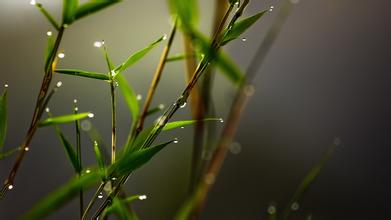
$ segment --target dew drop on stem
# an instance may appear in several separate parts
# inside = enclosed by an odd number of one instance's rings
[[[268,214],[272,215],[276,213],[276,207],[274,205],[270,205],[267,210]]]
[[[101,191],[98,196],[99,199],[102,199],[103,197],[103,193]]]
[[[46,107],[45,110],[45,112],[49,113],[50,112],[50,108],[48,107]]]
[[[141,195],[137,198],[140,200],[146,200],[147,198],[147,196],[145,195]]]
[[[174,145],[175,144],[179,143],[178,137],[177,139],[176,137],[173,141]]]
[[[139,93],[136,97],[136,98],[138,101],[142,100],[142,95],[140,94]]]
[[[74,103],[76,104],[78,101],[77,99],[74,99],[73,102]]]
[[[11,184],[10,185],[9,184],[7,188],[9,189],[7,190],[11,190],[15,187]]]
[[[58,58],[63,59],[65,56],[65,54],[63,53],[59,53],[58,56]]]
[[[5,84],[4,87],[7,88],[10,86],[7,84]]]
[[[220,117],[219,122],[224,123],[224,120],[221,118]]]
[[[246,42],[247,40],[248,39],[244,37],[243,39],[242,37],[242,42]]]
[[[292,202],[291,209],[293,211],[297,211],[298,210],[300,206],[299,207],[299,203],[295,202],[293,204]]]
[[[36,4],[36,1],[35,0],[31,0],[29,4],[33,6],[37,5]]]
[[[58,88],[62,86],[62,81],[58,81],[56,85],[57,89]]]
[[[93,113],[89,113],[87,116],[90,118],[94,118],[94,114]]]
[[[52,31],[47,31],[46,34],[48,37],[52,36],[53,32],[52,34]]]

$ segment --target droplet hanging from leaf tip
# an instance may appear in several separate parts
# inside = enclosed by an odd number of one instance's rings
[[[176,137],[173,141],[174,145],[175,144],[179,143],[178,137],[177,139]]]
[[[93,113],[89,113],[88,116],[89,118],[93,118],[94,116],[94,114]]]
[[[46,35],[50,37],[51,35],[52,37],[52,32],[51,31],[47,31],[46,34]]]
[[[221,117],[219,120],[222,124],[224,121]]]
[[[95,45],[93,46],[99,48],[102,47],[104,45],[104,41],[95,41],[93,45]]]
[[[46,107],[45,110],[45,112],[49,113],[50,112],[50,108],[48,107]]]
[[[147,199],[147,196],[145,195],[141,195],[137,198],[140,200],[143,200]]]
[[[56,85],[57,89],[58,88],[62,86],[62,81],[58,81]]]
[[[63,59],[65,56],[65,54],[63,53],[59,53],[58,56],[58,58]]]
[[[136,98],[139,102],[142,98],[142,95],[140,94],[139,93],[136,97]]]
[[[30,2],[30,6],[31,5],[35,6],[36,5],[36,1],[35,0],[31,0]]]
[[[11,190],[15,187],[11,184],[9,184],[7,188],[10,190]]]
[[[7,88],[10,86],[7,84],[5,84],[4,87]]]
[[[29,147],[25,147],[24,150],[25,151],[29,151],[30,150]]]

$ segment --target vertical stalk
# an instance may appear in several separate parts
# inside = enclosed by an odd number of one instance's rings
[[[80,179],[81,175],[82,167],[81,146],[81,142],[80,125],[80,121],[78,120],[75,121],[76,139],[76,149],[78,165],[78,176]],[[83,189],[81,186],[79,193],[79,206],[80,218],[81,220],[84,210],[83,212],[84,206]],[[78,113],[78,109],[76,105],[74,108],[74,113],[76,114]]]
[[[55,67],[56,63],[56,59],[55,59],[65,28],[62,24],[59,30],[56,39],[51,56],[49,60],[49,65],[47,69],[45,69],[45,73],[37,99],[32,119],[31,123],[23,141],[21,145],[20,144],[20,149],[24,149],[29,146],[33,138],[38,127],[38,123],[42,115],[43,111],[45,107],[45,102],[52,79],[53,75],[53,71]],[[1,199],[8,189],[12,189],[17,172],[22,162],[27,151],[21,150],[17,157],[17,158],[12,167],[7,179],[4,182],[4,184],[0,192],[0,197]]]
[[[115,83],[113,78],[111,77],[110,85],[111,99],[111,103],[112,121],[112,138],[111,157],[111,161],[112,165],[115,161],[116,157],[116,107],[115,88]],[[111,76],[111,71],[110,74]]]

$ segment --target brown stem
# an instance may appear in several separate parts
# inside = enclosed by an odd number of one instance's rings
[[[111,101],[112,122],[112,140],[111,157],[111,161],[112,165],[115,161],[116,159],[116,107],[115,88],[114,81],[113,78],[110,82]],[[110,73],[111,75],[111,70]]]
[[[160,60],[156,69],[153,79],[149,88],[142,112],[138,121],[137,128],[135,129],[136,135],[143,129],[144,124],[147,114],[158,84],[165,66],[168,55],[170,50],[176,33],[177,25],[177,21],[175,21],[174,25],[171,31],[167,44],[163,50],[162,54],[161,55]]]
[[[49,87],[51,83],[53,74],[53,70],[55,67],[55,59],[64,31],[64,26],[61,26],[58,33],[54,46],[52,54],[49,61],[50,65],[45,71],[45,73],[40,90],[38,96],[31,123],[26,135],[20,147],[22,150],[29,146],[36,131],[38,127],[38,122],[42,115],[45,103],[45,100],[47,96]],[[5,181],[2,189],[0,192],[0,199],[4,195],[7,190],[13,187],[14,181],[18,170],[22,162],[27,151],[21,150],[17,157],[17,158],[10,172],[8,177]]]
[[[291,10],[291,3],[287,0],[286,2],[280,11],[275,22],[267,34],[263,42],[258,49],[247,71],[246,79],[242,83],[233,103],[225,126],[221,135],[219,143],[210,163],[206,169],[206,171],[198,187],[193,199],[193,206],[192,208],[193,212],[199,213],[204,206],[208,193],[213,185],[217,176],[219,173],[223,163],[230,144],[234,136],[243,111],[249,99],[255,90],[251,84],[266,56],[271,46],[279,33]]]

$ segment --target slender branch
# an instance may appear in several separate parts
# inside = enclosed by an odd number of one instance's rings
[[[81,218],[81,220],[86,220],[87,218],[87,216],[89,212],[93,206],[97,199],[100,193],[104,188],[105,184],[106,186],[107,181],[103,181],[103,183],[102,181],[98,188],[95,192],[93,196],[87,206]]]
[[[242,113],[249,99],[254,92],[254,87],[252,86],[252,82],[265,58],[271,46],[279,33],[291,10],[291,3],[287,0],[279,13],[275,22],[267,34],[264,40],[258,49],[251,63],[247,70],[247,74],[241,85],[233,103],[225,126],[221,135],[219,143],[210,163],[207,168],[202,180],[199,184],[197,191],[194,196],[192,211],[199,213],[203,207],[209,192],[214,183],[216,178],[220,171],[230,144],[235,134]]]
[[[115,88],[114,81],[113,78],[110,82],[111,101],[112,122],[112,138],[111,157],[111,161],[112,165],[115,161],[116,159],[116,105]],[[111,75],[111,72],[110,73]]]
[[[168,55],[175,37],[177,26],[177,19],[175,19],[175,22],[170,34],[167,44],[164,49],[161,55],[159,63],[155,72],[154,77],[149,88],[142,112],[139,119],[138,120],[137,128],[135,129],[136,135],[143,129],[144,124],[147,114],[158,84],[165,66]]]
[[[53,49],[53,54],[52,52],[49,61],[50,65],[45,71],[44,77],[42,83],[38,96],[31,123],[28,130],[26,135],[20,147],[22,149],[24,149],[29,146],[36,131],[38,127],[38,122],[42,115],[45,103],[45,100],[47,96],[49,87],[51,83],[53,74],[53,69],[55,68],[56,60],[55,58],[65,29],[64,26],[61,26],[58,33]],[[12,189],[17,172],[22,162],[27,151],[23,150],[19,153],[16,160],[10,172],[8,178],[4,182],[4,184],[0,193],[0,198],[2,198],[5,193],[8,189]]]
[[[78,167],[78,176],[80,179],[81,175],[82,167],[81,146],[81,140],[80,125],[80,121],[78,120],[75,121],[76,140],[77,155]],[[84,212],[84,200],[83,189],[81,186],[79,193],[79,205],[80,219],[81,219]],[[78,109],[76,105],[74,108],[74,113],[76,114],[78,113]]]

